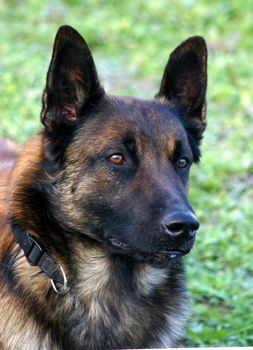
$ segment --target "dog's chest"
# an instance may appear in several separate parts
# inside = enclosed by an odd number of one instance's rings
[[[91,349],[100,348],[122,347],[159,346],[168,347],[173,345],[180,334],[185,317],[184,311],[178,308],[180,302],[170,299],[170,290],[168,283],[170,273],[169,269],[159,269],[146,264],[142,264],[129,270],[126,266],[115,266],[103,251],[93,252],[85,255],[79,265],[77,284],[79,299],[84,307],[84,313],[80,314],[80,310],[73,311],[80,320],[75,330],[70,328],[70,333],[79,334],[80,346],[84,343]],[[78,344],[74,345],[78,349]]]

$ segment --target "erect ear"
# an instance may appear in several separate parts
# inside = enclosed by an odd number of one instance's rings
[[[194,36],[185,41],[172,52],[166,66],[158,95],[156,97],[165,99],[175,103],[177,105],[184,111],[188,122],[197,139],[200,139],[203,132],[206,126],[206,121],[205,117],[206,113],[206,107],[205,100],[207,81],[207,48],[204,39],[198,36]]]
[[[69,26],[61,26],[58,31],[55,39],[52,57],[47,75],[46,86],[44,92],[42,104],[41,120],[48,130],[52,130],[56,126],[61,124],[70,125],[75,124],[83,108],[94,94],[99,90],[99,82],[94,62],[90,51],[85,41],[76,30]]]

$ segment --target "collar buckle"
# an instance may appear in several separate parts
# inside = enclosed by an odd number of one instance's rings
[[[31,243],[30,249],[26,252],[26,256],[28,261],[30,265],[34,266],[38,265],[39,261],[44,253],[44,252],[40,245],[39,244],[32,236],[28,235],[28,238]]]
[[[33,266],[37,266],[50,278],[52,286],[54,290],[57,294],[65,294],[69,290],[67,278],[63,269],[61,265],[57,264],[44,248],[38,242],[35,237],[31,236],[27,231],[17,225],[12,225],[12,230],[17,243],[18,243],[23,250],[29,264]]]

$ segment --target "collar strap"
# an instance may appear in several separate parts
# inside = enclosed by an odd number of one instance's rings
[[[17,225],[12,225],[12,231],[16,241],[20,246],[23,250],[26,257],[30,265],[37,266],[50,278],[52,286],[55,292],[59,294],[65,294],[68,289],[67,283],[67,279],[64,271],[61,265],[55,263],[51,256],[47,252],[38,242],[34,237],[30,235],[23,229]]]

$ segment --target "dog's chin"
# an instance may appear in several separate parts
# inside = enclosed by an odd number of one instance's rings
[[[194,239],[186,242],[181,246],[177,247],[162,249],[152,252],[146,252],[142,250],[135,249],[130,245],[115,238],[111,237],[107,239],[106,244],[107,248],[114,254],[119,255],[123,255],[135,260],[143,262],[147,262],[158,267],[163,267],[170,264],[178,261],[185,255],[189,253],[194,243]]]

